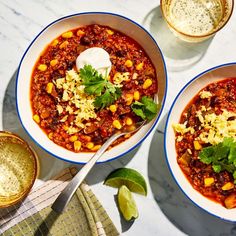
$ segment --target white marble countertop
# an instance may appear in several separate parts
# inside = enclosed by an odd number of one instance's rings
[[[93,190],[104,206],[120,232],[125,235],[209,235],[236,235],[236,225],[219,220],[193,205],[183,194],[179,189],[170,174],[165,161],[163,146],[163,134],[166,115],[175,96],[184,84],[199,73],[211,67],[229,62],[236,61],[236,22],[236,11],[228,24],[213,38],[204,43],[195,45],[183,43],[178,40],[171,34],[163,20],[160,13],[159,1],[131,0],[86,0],[72,0],[68,1],[58,0],[47,1],[43,0],[0,0],[0,50],[1,54],[0,61],[0,130],[8,130],[19,134],[32,143],[41,157],[42,171],[40,178],[44,180],[49,178],[67,164],[50,156],[35,146],[30,139],[24,132],[20,125],[16,114],[14,96],[15,73],[21,58],[26,48],[38,33],[42,29],[51,22],[62,16],[80,12],[93,11],[113,12],[126,16],[141,24],[149,30],[156,39],[164,54],[167,64],[169,85],[166,105],[156,130],[149,137],[140,147],[120,159],[105,164],[97,165],[87,179]],[[112,170],[124,166],[136,169],[144,175],[148,183],[149,191],[147,198],[135,195],[140,214],[139,218],[131,225],[121,220],[114,199],[117,190],[102,185],[104,179]]]

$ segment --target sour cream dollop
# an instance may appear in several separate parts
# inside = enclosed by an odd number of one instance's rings
[[[77,57],[76,62],[76,66],[78,71],[86,65],[90,65],[95,69],[99,72],[98,73],[103,75],[104,76],[108,75],[110,72],[112,63],[111,65],[111,63],[109,54],[104,49],[97,47],[94,47],[87,49],[84,51]]]

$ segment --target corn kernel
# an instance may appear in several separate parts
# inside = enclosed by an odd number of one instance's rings
[[[64,125],[63,128],[66,132],[69,128],[68,126]]]
[[[74,141],[74,149],[75,151],[79,151],[81,148],[81,142],[79,141]]]
[[[201,150],[202,149],[202,145],[196,140],[193,142],[195,150]]]
[[[105,31],[110,35],[113,35],[115,33],[111,30],[109,29]]]
[[[150,79],[146,79],[143,85],[143,89],[147,89],[148,88],[152,85],[152,80]]]
[[[69,43],[68,41],[64,41],[64,42],[60,44],[59,48],[61,49],[66,47]]]
[[[230,182],[227,183],[222,186],[222,190],[226,191],[229,190],[233,189],[234,188],[234,184]]]
[[[133,95],[134,100],[138,101],[140,99],[140,95],[139,91],[135,91]]]
[[[73,37],[73,32],[72,31],[69,31],[64,33],[62,35],[63,38],[69,38]]]
[[[51,94],[53,87],[54,86],[53,83],[49,82],[46,87],[46,92],[50,94]]]
[[[48,134],[48,138],[51,139],[53,138],[53,132],[51,132]]]
[[[137,128],[136,127],[133,123],[133,125],[131,125],[126,129],[129,131],[133,131]]]
[[[54,46],[56,46],[59,42],[56,38],[52,43],[51,45]]]
[[[38,70],[42,71],[46,71],[47,67],[47,65],[45,64],[41,64],[38,66]]]
[[[207,187],[211,186],[214,182],[214,178],[213,177],[209,177],[204,179],[204,183],[205,187]]]
[[[95,151],[96,151],[100,149],[101,145],[96,145],[90,150]]]
[[[113,122],[113,126],[117,129],[121,129],[122,127],[122,126],[119,120],[114,120]]]
[[[133,99],[133,94],[126,94],[125,97],[126,105],[130,105],[132,103]]]
[[[228,197],[227,196],[224,202],[227,209],[231,209],[236,207],[236,197],[235,193],[230,194]]]
[[[126,60],[125,65],[125,66],[130,67],[134,66],[133,65],[133,62],[130,60]]]
[[[52,60],[51,59],[50,64],[51,66],[55,66],[58,62],[58,60],[56,59]]]
[[[88,142],[86,145],[87,148],[91,150],[92,149],[94,148],[94,143],[92,142]]]
[[[143,67],[143,62],[139,63],[137,66],[136,64],[136,69],[139,70],[141,70]]]
[[[77,32],[77,36],[80,36],[85,34],[85,32],[81,30],[78,30]]]
[[[128,117],[128,119],[127,117],[125,121],[126,125],[128,125],[129,126],[133,124],[133,120],[132,119]]]
[[[40,121],[40,118],[36,113],[33,117],[33,120],[37,123],[41,122]]]
[[[79,138],[75,135],[74,135],[70,137],[69,140],[70,142],[74,142]]]
[[[128,138],[132,137],[131,136],[130,132],[129,134],[124,135],[124,138],[128,139]]]
[[[110,108],[109,106],[110,111],[114,113],[115,112],[117,111],[117,106],[115,105],[110,105]]]

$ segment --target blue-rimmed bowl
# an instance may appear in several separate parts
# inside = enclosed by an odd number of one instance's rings
[[[185,195],[196,205],[211,214],[222,219],[230,221],[236,222],[236,209],[227,209],[220,204],[203,196],[201,193],[194,189],[182,171],[177,162],[177,155],[175,145],[175,134],[171,124],[179,123],[180,118],[182,113],[184,109],[192,99],[198,92],[209,84],[215,82],[219,81],[223,79],[232,77],[236,77],[236,63],[229,63],[212,68],[198,75],[194,78],[188,83],[184,86],[175,99],[173,103],[169,112],[166,124],[165,131],[165,149],[166,159],[170,170],[176,182]]]
[[[41,148],[60,159],[75,163],[86,163],[92,155],[92,153],[75,153],[68,150],[53,143],[34,121],[33,122],[30,100],[30,84],[32,72],[35,63],[41,53],[50,42],[64,32],[82,26],[94,24],[106,25],[129,36],[141,45],[155,66],[158,80],[158,93],[156,94],[156,98],[161,105],[161,108],[156,118],[146,125],[138,132],[129,139],[108,151],[101,157],[100,162],[106,162],[117,158],[129,152],[142,142],[148,136],[155,126],[159,118],[163,108],[165,100],[167,88],[167,80],[166,69],[163,57],[161,51],[153,38],[143,27],[131,20],[125,17],[116,14],[95,12],[83,13],[67,16],[59,19],[53,22],[43,29],[32,42],[24,54],[19,66],[16,84],[16,98],[18,115],[22,125],[29,135]]]

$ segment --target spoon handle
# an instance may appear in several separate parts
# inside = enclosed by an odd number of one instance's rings
[[[111,144],[118,138],[124,134],[122,133],[116,133],[107,140],[101,147],[90,159],[82,168],[73,178],[59,195],[51,207],[55,212],[60,213],[62,212],[68,203],[75,192],[76,190],[80,185],[97,161]]]

